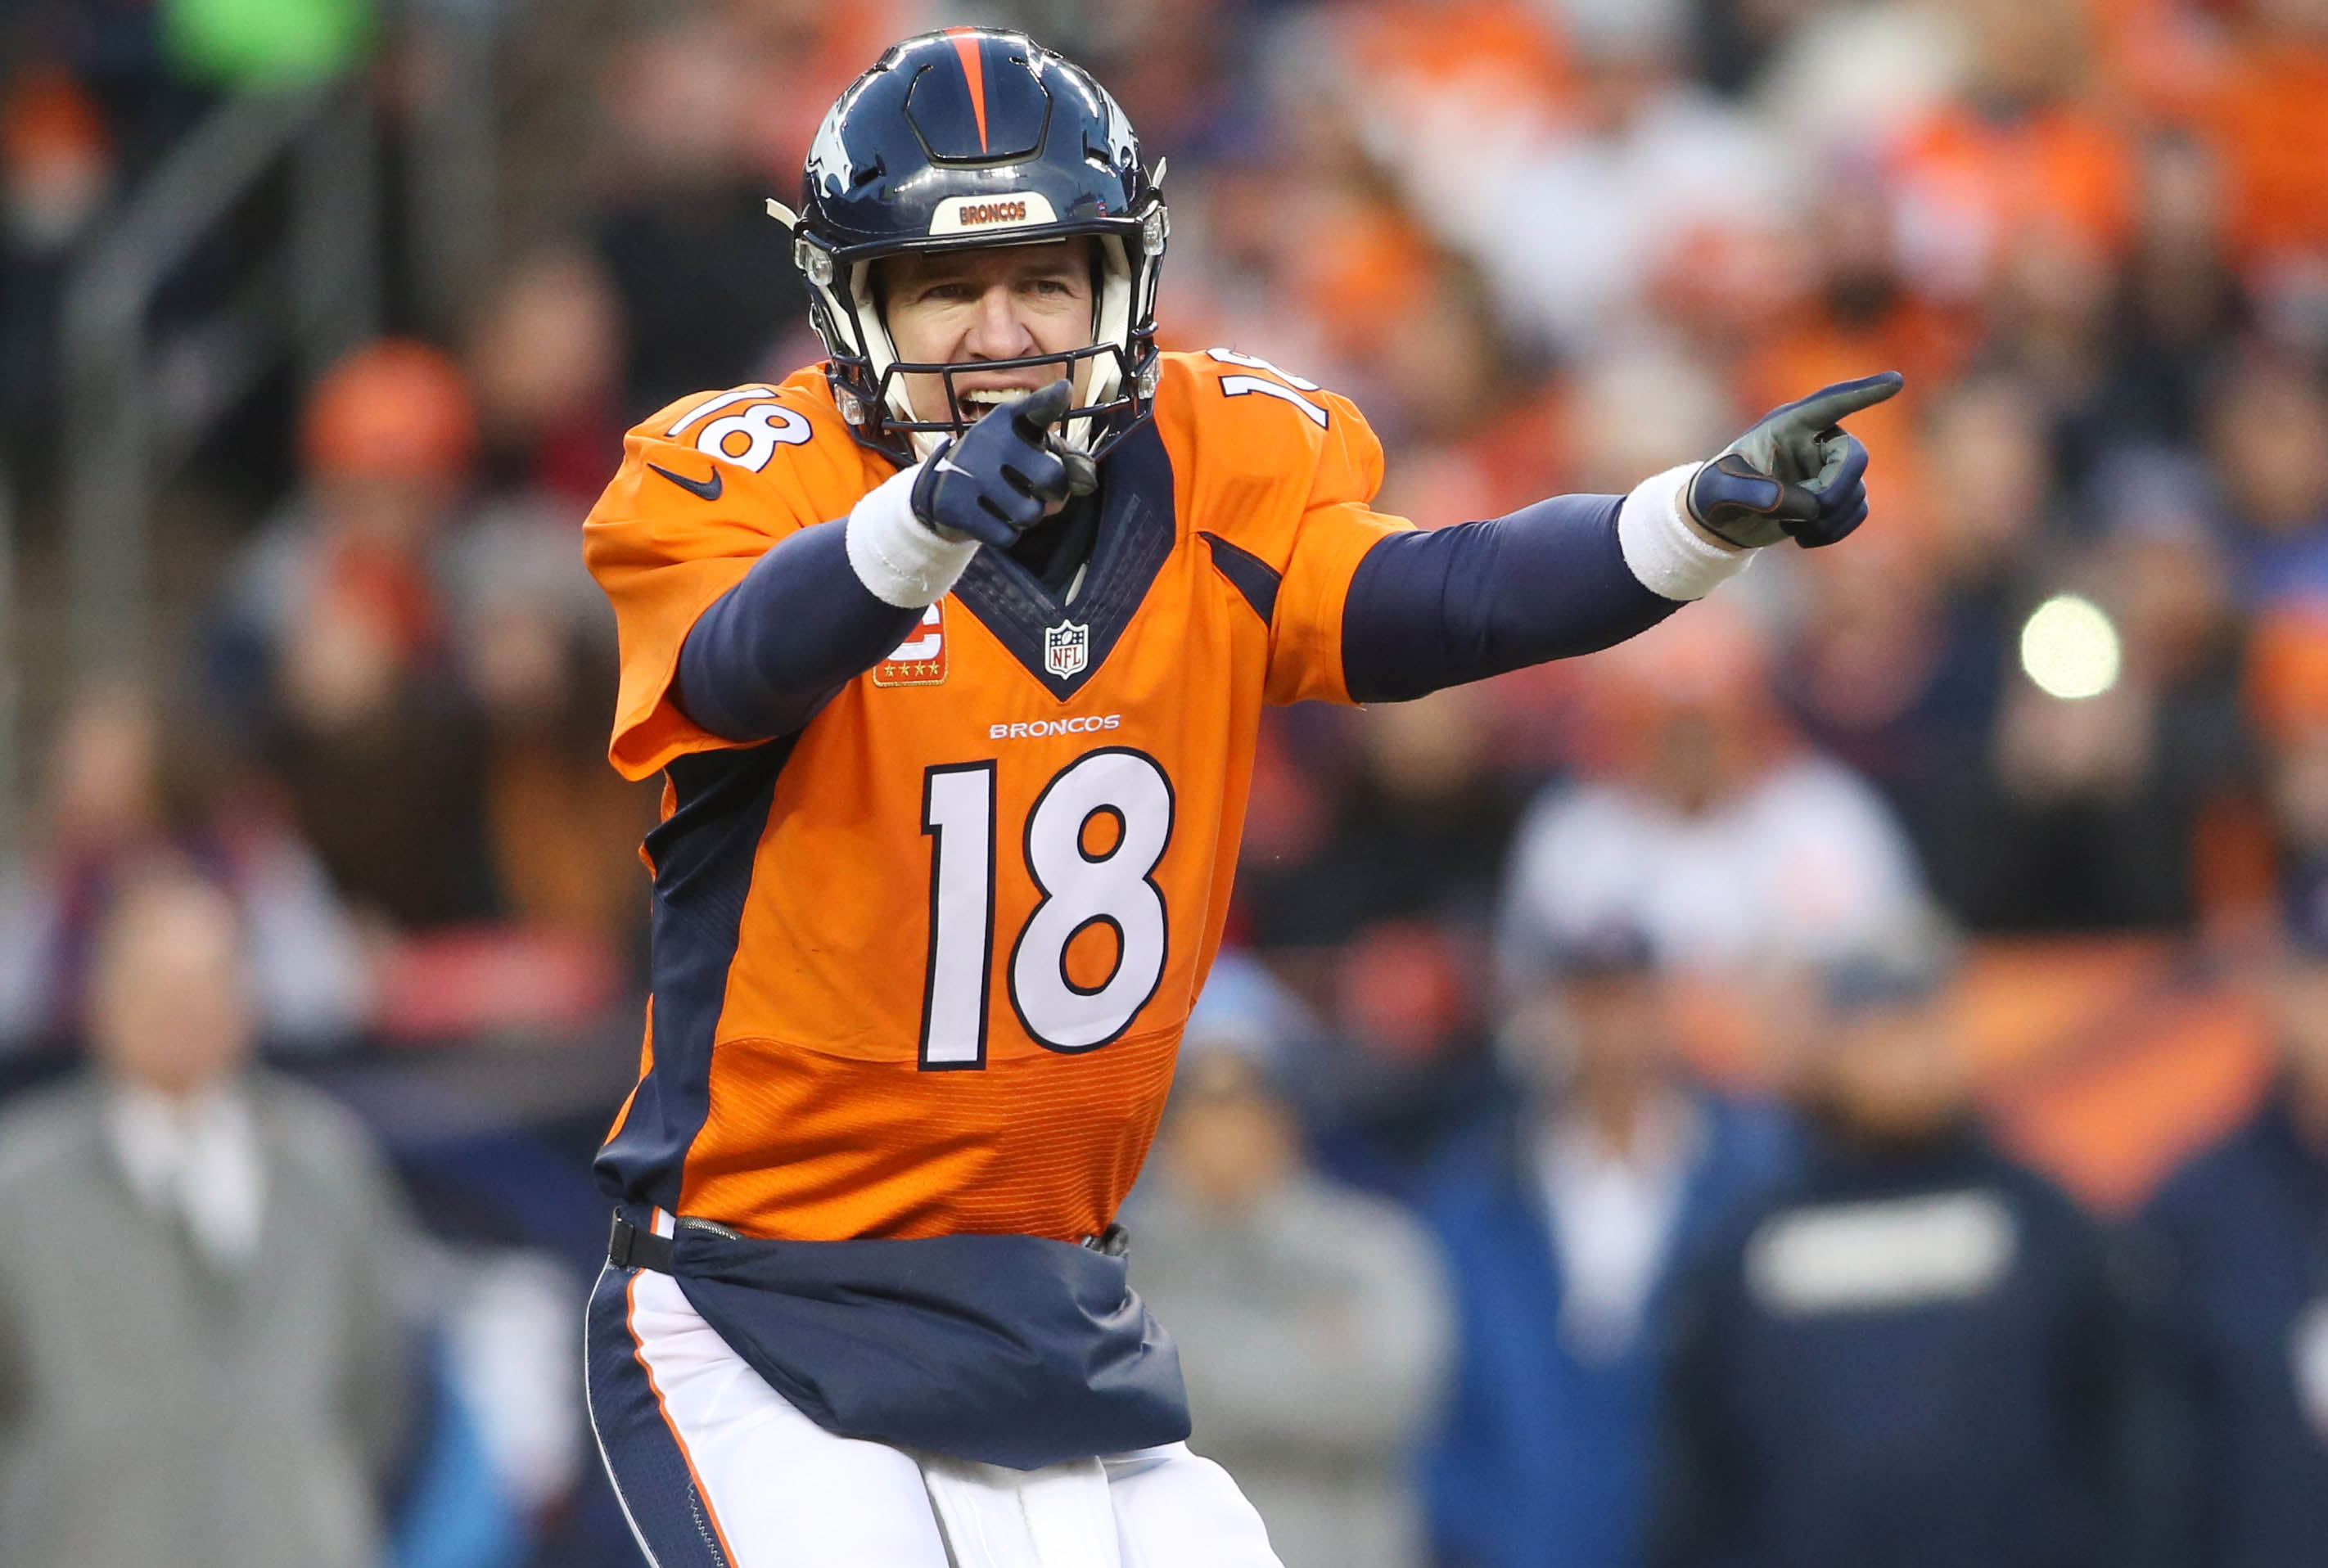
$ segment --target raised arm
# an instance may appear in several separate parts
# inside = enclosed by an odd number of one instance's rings
[[[1864,520],[1866,449],[1835,422],[1897,392],[1901,380],[1888,373],[1834,386],[1771,412],[1713,460],[1676,467],[1645,481],[1627,496],[1573,495],[1553,498],[1497,520],[1385,538],[1359,563],[1346,603],[1342,641],[1347,688],[1356,700],[1401,700],[1541,662],[1599,650],[1645,630],[1744,567],[1753,550],[1790,538],[1811,549],[1840,540]]]

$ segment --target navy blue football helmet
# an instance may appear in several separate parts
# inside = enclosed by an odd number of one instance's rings
[[[914,37],[894,46],[840,98],[823,121],[806,162],[803,206],[795,218],[771,202],[771,211],[793,221],[793,258],[812,287],[812,321],[828,352],[835,399],[860,442],[906,465],[974,424],[953,392],[955,372],[1051,364],[1084,390],[1063,426],[1067,443],[1096,458],[1149,413],[1159,369],[1153,336],[1157,279],[1169,227],[1165,208],[1121,107],[1084,70],[1014,31],[963,27]],[[1092,345],[1068,353],[955,364],[898,361],[869,278],[875,261],[902,252],[1036,242],[1086,234],[1096,239],[1099,264]],[[937,374],[948,393],[948,418],[917,418],[905,391],[906,373]]]

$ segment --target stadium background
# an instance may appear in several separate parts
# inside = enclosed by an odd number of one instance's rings
[[[790,195],[816,118],[889,38],[959,20],[1018,23],[1094,69],[1169,170],[1175,231],[1160,308],[1167,346],[1234,345],[1354,396],[1389,448],[1385,508],[1436,527],[1567,490],[1620,490],[1823,381],[1896,367],[1908,390],[1856,424],[1873,452],[1873,520],[1845,549],[1775,557],[1637,650],[1367,713],[1276,712],[1263,743],[1234,933],[1309,1012],[1303,1109],[1321,1159],[1344,1178],[1398,1197],[1447,1134],[1501,1094],[1498,908],[1529,803],[1578,776],[1648,790],[1660,726],[1700,725],[1733,785],[1807,750],[1842,761],[1878,791],[1932,901],[1967,938],[1953,1009],[1992,1128],[2107,1216],[2127,1214],[2182,1156],[2238,1121],[2271,1075],[2272,1039],[2251,979],[2286,911],[2312,908],[2328,831],[2328,6],[2295,0],[1978,0],[1953,6],[1785,0],[1130,0],[1112,5],[621,0],[19,0],[0,22],[0,466],[5,466],[0,1070],[13,1094],[73,1069],[80,966],[111,878],[159,844],[192,851],[254,912],[270,1058],[341,1095],[382,1140],[459,1282],[448,1339],[562,1336],[604,1226],[587,1159],[633,1067],[646,904],[632,848],[654,803],[603,766],[611,627],[577,560],[577,529],[632,418],[681,392],[779,374],[817,354],[765,194]],[[1773,910],[1783,934],[1677,933],[1668,956],[1694,1063],[1727,1086],[1766,1085],[1784,1058],[1804,972],[1850,946],[1866,869],[1812,865]],[[540,1562],[619,1561],[566,1385],[513,1372],[498,1453]],[[2023,635],[2038,606],[2066,592],[2100,607],[2061,644]]]

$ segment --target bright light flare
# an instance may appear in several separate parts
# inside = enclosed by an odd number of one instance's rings
[[[2021,631],[2019,648],[2023,671],[2040,690],[2060,699],[2079,699],[2104,694],[2116,684],[2121,672],[2122,653],[2119,634],[2105,612],[2089,599],[2064,593],[2047,599],[2033,611]]]

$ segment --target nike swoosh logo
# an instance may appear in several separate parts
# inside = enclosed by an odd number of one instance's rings
[[[707,480],[695,480],[651,463],[647,466],[652,470],[681,488],[708,502],[718,500],[723,493],[724,480],[716,465]]]
[[[938,471],[968,474],[969,471],[953,464],[946,456],[941,455],[937,460],[935,465]]]

